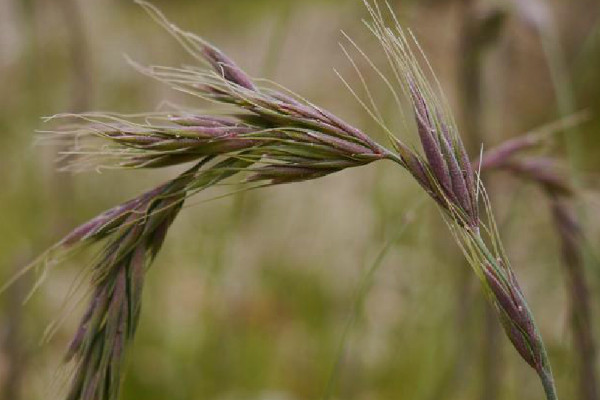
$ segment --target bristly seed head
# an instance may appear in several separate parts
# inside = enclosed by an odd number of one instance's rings
[[[176,107],[173,112],[129,116],[91,113],[68,116],[82,123],[54,132],[57,139],[76,139],[72,150],[64,153],[66,157],[80,156],[81,163],[74,168],[103,165],[115,167],[156,168],[192,162],[197,164],[174,179],[100,215],[77,228],[55,247],[63,249],[101,242],[103,250],[92,271],[93,294],[65,357],[76,365],[67,400],[116,400],[118,393],[126,351],[134,336],[141,306],[141,296],[146,269],[161,247],[168,229],[188,196],[215,185],[234,175],[244,175],[243,183],[259,182],[250,188],[309,180],[383,159],[393,160],[408,170],[444,211],[452,231],[497,309],[508,336],[523,358],[546,379],[552,379],[544,348],[518,284],[505,258],[495,258],[503,252],[487,196],[482,196],[489,218],[489,226],[480,223],[478,201],[480,186],[441,91],[431,87],[399,24],[395,31],[384,24],[378,5],[364,1],[375,22],[367,26],[380,42],[403,93],[411,104],[424,156],[407,146],[387,128],[373,101],[366,110],[387,133],[395,151],[386,149],[360,130],[327,111],[280,88],[260,87],[226,55],[202,39],[173,25],[153,6],[141,0],[135,0],[195,58],[211,69],[134,66],[143,73],[169,85],[175,89],[231,108],[231,112],[218,116]],[[531,164],[521,170],[543,176],[538,164]],[[479,231],[487,231],[494,248],[493,255]],[[560,185],[545,175],[547,186],[556,190]],[[388,79],[381,75],[397,99],[397,95]]]

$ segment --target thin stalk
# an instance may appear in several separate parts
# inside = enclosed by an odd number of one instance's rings
[[[372,286],[375,276],[389,250],[398,242],[405,232],[412,220],[411,216],[422,203],[420,201],[407,215],[405,222],[399,229],[395,236],[391,239],[387,241],[378,253],[371,265],[364,273],[359,283],[351,311],[348,317],[342,333],[334,364],[331,370],[324,393],[321,400],[328,400],[332,397],[334,390],[334,385],[339,376],[344,354],[347,347],[349,336],[358,316],[368,292]]]
[[[23,344],[23,309],[22,304],[27,291],[26,286],[27,282],[21,281],[15,284],[7,293],[5,326],[7,327],[5,336],[0,338],[0,349],[6,358],[7,364],[6,376],[2,399],[9,400],[19,400],[23,398],[23,386],[27,365],[28,354]],[[29,258],[29,255],[25,253],[16,257],[15,265],[20,269],[25,264],[22,260]]]
[[[594,400],[598,398],[595,371],[595,359],[596,349],[591,322],[591,311],[589,290],[586,281],[583,249],[584,235],[581,229],[581,225],[573,208],[567,199],[545,192],[550,199],[555,226],[562,245],[562,258],[570,301],[571,319],[574,346],[579,355],[580,371],[579,382],[579,388],[582,399]]]
[[[567,288],[570,292],[571,302],[571,312],[574,316],[571,327],[574,332],[574,340],[579,341],[583,338],[590,338],[589,343],[574,343],[579,352],[579,394],[582,399],[591,400],[597,400],[600,395],[596,366],[597,357],[593,337],[591,315],[580,310],[590,308],[588,299],[585,295],[585,289],[580,293],[574,285]],[[562,117],[566,117],[572,114],[576,107],[572,85],[567,68],[565,56],[560,44],[555,22],[551,8],[547,7],[549,18],[546,24],[537,27],[542,47],[550,73],[555,92],[558,113]],[[570,169],[570,174],[575,187],[580,188],[582,183],[580,162],[583,158],[584,148],[579,129],[572,127],[565,130],[564,138]],[[564,263],[568,273],[575,280],[581,282],[585,286],[584,266],[590,266],[591,260],[583,252],[581,265],[569,266],[566,259]],[[577,217],[580,221],[586,221],[585,210],[581,207],[577,207],[576,211]]]
[[[88,111],[90,106],[92,80],[90,66],[89,54],[86,50],[87,44],[85,24],[76,0],[55,0],[57,8],[60,12],[63,24],[67,31],[68,36],[67,43],[70,59],[70,67],[69,74],[71,82],[70,101],[71,101],[70,112],[77,113]],[[70,174],[56,174],[54,178],[55,184],[54,186],[58,204],[63,205],[69,204],[73,196],[73,180]],[[64,227],[72,225],[67,209],[59,209],[60,217],[56,223],[58,231],[65,231]],[[69,149],[68,144],[59,144],[56,150],[58,156]],[[57,170],[63,167],[65,163],[58,163]]]
[[[554,379],[551,371],[549,370],[547,374],[541,374],[540,376],[547,400],[558,400],[557,392],[556,391]],[[542,351],[547,361],[547,355],[545,349]],[[549,366],[548,364],[548,368],[550,368]]]

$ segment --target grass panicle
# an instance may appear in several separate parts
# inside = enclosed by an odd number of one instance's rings
[[[103,214],[70,233],[63,242],[63,246],[72,246],[81,241],[94,242],[99,241],[103,242],[103,249],[97,263],[92,268],[92,295],[75,335],[68,348],[65,360],[74,364],[75,368],[67,399],[72,400],[113,400],[118,398],[126,352],[135,334],[141,308],[142,290],[147,267],[155,257],[163,244],[167,230],[180,210],[185,198],[185,187],[194,176],[195,167],[184,175],[112,210]]]
[[[299,97],[276,88],[260,87],[223,53],[191,33],[182,31],[169,22],[156,8],[146,3],[140,2],[153,18],[161,23],[190,53],[195,59],[204,61],[211,69],[184,66],[180,68],[164,67],[144,67],[134,63],[138,70],[181,91],[228,107],[228,111],[218,115],[207,113],[177,110],[171,113],[151,113],[132,116],[94,113],[56,116],[72,120],[69,126],[51,133],[50,138],[70,141],[74,146],[63,154],[70,159],[67,169],[82,170],[93,168],[156,168],[185,163],[207,156],[233,157],[242,158],[254,164],[247,181],[268,181],[273,184],[286,183],[317,178],[347,168],[364,165],[377,160],[394,157],[392,153],[372,140],[369,136],[325,110]]]
[[[549,399],[557,399],[551,371],[541,338],[501,243],[485,191],[469,159],[446,100],[426,58],[410,32],[406,33],[390,11],[394,27],[386,26],[383,9],[376,3],[364,2],[373,21],[365,23],[381,46],[392,72],[390,80],[372,63],[368,63],[384,81],[399,105],[402,97],[411,106],[423,154],[407,145],[386,126],[363,79],[370,101],[358,99],[390,139],[393,149],[388,149],[357,128],[295,94],[277,85],[262,85],[262,81],[253,79],[218,49],[192,33],[184,31],[169,22],[157,8],[146,2],[138,0],[139,4],[184,47],[200,65],[176,67],[132,65],[142,73],[187,94],[225,107],[225,112],[215,113],[175,107],[173,111],[130,115],[90,113],[57,115],[64,127],[44,134],[44,138],[72,142],[72,148],[63,154],[68,169],[81,170],[92,168],[159,168],[192,162],[197,163],[182,175],[134,199],[103,213],[77,228],[54,247],[65,249],[102,242],[102,252],[92,270],[92,290],[88,307],[67,353],[67,359],[76,365],[68,400],[117,399],[125,356],[134,336],[141,305],[141,294],[146,270],[163,243],[167,230],[188,197],[235,175],[245,184],[271,185],[304,181],[384,159],[392,160],[407,170],[440,207],[453,234],[495,308],[509,338],[521,356],[541,377]],[[480,216],[480,202],[485,205],[486,223]],[[530,168],[528,174],[540,173],[539,169]],[[367,56],[351,41],[352,45],[368,60]],[[425,72],[420,66],[423,62],[429,67]]]
[[[557,399],[552,372],[543,342],[504,250],[485,191],[469,160],[452,116],[435,75],[415,39],[413,44],[419,52],[413,51],[408,38],[388,7],[395,24],[394,30],[386,26],[382,10],[375,1],[372,5],[365,0],[373,21],[368,25],[372,33],[377,37],[396,76],[396,82],[404,96],[410,100],[424,157],[411,151],[399,140],[395,140],[395,147],[403,164],[441,207],[445,211],[447,222],[470,264],[484,288],[489,300],[497,311],[505,331],[513,345],[526,362],[535,369],[539,376],[549,399]],[[479,208],[480,196],[485,206],[487,225],[481,221]],[[430,78],[420,67],[421,63],[416,54],[420,54],[428,67]],[[534,162],[527,171],[539,175],[543,173]],[[547,184],[556,183],[547,175]],[[436,89],[429,83],[432,79],[437,83]]]

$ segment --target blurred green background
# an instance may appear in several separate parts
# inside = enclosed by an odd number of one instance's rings
[[[148,277],[141,320],[123,389],[122,399],[483,399],[542,399],[543,393],[533,371],[519,357],[488,312],[477,284],[434,206],[405,172],[385,161],[311,182],[271,188],[206,202],[223,192],[216,190],[192,199],[175,223]],[[181,96],[135,72],[124,59],[123,53],[142,63],[172,65],[193,62],[182,49],[131,0],[0,0],[0,283],[80,222],[174,175],[174,171],[108,171],[72,175],[56,172],[58,146],[34,146],[42,115],[90,110],[154,111],[164,99],[201,108],[198,99]],[[600,147],[598,111],[600,107],[600,4],[591,0],[552,1],[416,0],[390,2],[403,24],[412,29],[429,57],[476,158],[481,140],[486,148],[576,110],[588,109],[592,119],[558,141],[552,152],[573,168],[582,188],[578,206],[584,212],[589,254],[597,253],[600,234],[600,202],[597,197]],[[221,48],[251,74],[279,82],[383,140],[370,119],[332,71],[336,67],[357,89],[360,83],[338,45],[345,30],[379,63],[384,62],[377,43],[360,21],[368,15],[360,0],[206,0],[202,1],[164,0],[154,2],[177,24],[204,37]],[[545,198],[537,188],[499,173],[490,177],[494,206],[506,246],[549,348],[561,398],[576,399],[577,371],[570,330],[565,275]],[[30,303],[20,306],[34,279],[28,276],[0,296],[0,399],[57,399],[66,375],[58,366],[81,311],[65,305],[65,296],[89,254],[58,264]],[[367,74],[377,99],[398,136],[406,137],[390,96],[372,74]],[[592,260],[585,269],[592,298],[593,330],[600,332],[598,310],[600,267]],[[46,325],[66,315],[64,323],[49,343],[40,343]],[[487,21],[486,30],[474,37],[468,28],[477,21]],[[372,281],[363,277],[376,266]],[[479,84],[474,97],[472,81]],[[357,56],[358,65],[369,66]]]

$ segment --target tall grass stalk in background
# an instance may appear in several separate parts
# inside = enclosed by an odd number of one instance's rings
[[[567,278],[567,289],[570,299],[569,310],[574,347],[577,351],[580,399],[595,400],[600,399],[600,385],[597,369],[597,353],[593,330],[591,307],[586,281],[585,270],[590,268],[594,263],[589,254],[584,248],[583,222],[587,219],[585,209],[575,202],[576,192],[583,189],[584,181],[582,177],[583,149],[582,133],[576,125],[564,130],[563,142],[567,152],[569,167],[569,173],[574,189],[568,194],[557,195],[542,182],[536,182],[542,186],[552,206],[557,234],[561,238],[563,249],[563,264]],[[536,0],[512,1],[515,13],[538,34],[555,93],[557,114],[564,118],[574,113],[577,107],[565,54],[562,47],[557,23],[554,13],[547,2]],[[531,170],[540,170],[540,164],[536,168],[530,161],[527,166],[517,166],[522,175],[523,170],[530,170],[525,175],[537,181]],[[518,161],[511,161],[507,164],[519,164]]]
[[[450,230],[482,285],[483,290],[498,315],[508,337],[520,355],[539,375],[548,399],[557,399],[550,365],[542,339],[501,243],[486,192],[471,164],[448,106],[430,69],[422,70],[418,61],[427,62],[410,34],[406,34],[395,19],[391,28],[384,23],[384,13],[377,4],[365,3],[373,20],[365,24],[379,42],[388,61],[391,75],[387,77],[373,62],[368,63],[381,78],[400,107],[405,102],[410,103],[423,153],[404,143],[384,121],[361,75],[368,100],[357,98],[388,137],[391,148],[385,147],[360,130],[321,108],[273,83],[252,79],[219,50],[202,39],[173,25],[152,4],[137,2],[182,45],[200,65],[173,67],[135,65],[139,71],[191,96],[226,106],[226,111],[218,114],[178,107],[171,111],[131,115],[86,113],[59,115],[65,126],[47,137],[72,143],[72,149],[64,154],[68,159],[67,169],[110,168],[156,168],[193,163],[192,167],[177,177],[92,219],[74,230],[24,273],[38,265],[45,271],[46,263],[78,247],[97,244],[101,250],[88,272],[92,285],[88,306],[66,356],[75,368],[67,399],[117,399],[127,351],[135,333],[141,306],[141,294],[147,269],[161,247],[168,229],[188,197],[234,176],[249,188],[305,181],[381,160],[389,160],[407,170],[426,193],[437,203]],[[350,40],[351,45],[368,60],[367,56]]]
[[[580,396],[585,399],[595,400],[600,398],[600,384],[598,380],[596,346],[593,333],[590,302],[585,277],[585,267],[590,266],[591,260],[582,249],[583,229],[579,221],[586,221],[585,209],[578,207],[550,192],[554,218],[562,244],[564,264],[568,279],[574,346],[577,350],[579,360],[579,384]],[[558,115],[563,116],[571,114],[576,108],[576,102],[564,52],[561,46],[554,15],[546,3],[541,3],[548,19],[539,23],[537,28],[554,86]],[[576,128],[565,131],[564,143],[567,150],[571,176],[577,190],[582,187],[581,169],[583,158],[583,143],[581,132]]]
[[[497,170],[509,172],[519,178],[532,182],[541,188],[549,203],[556,231],[561,243],[561,253],[566,277],[573,334],[573,341],[579,360],[579,390],[581,399],[597,400],[596,371],[595,364],[596,346],[593,334],[593,322],[589,291],[585,276],[584,260],[586,240],[584,229],[576,214],[574,205],[579,195],[555,158],[532,156],[522,156],[522,152],[539,146],[546,141],[549,132],[556,130],[568,131],[587,115],[581,112],[563,120],[558,124],[551,124],[547,128],[508,141],[484,154],[480,162],[482,170]]]

